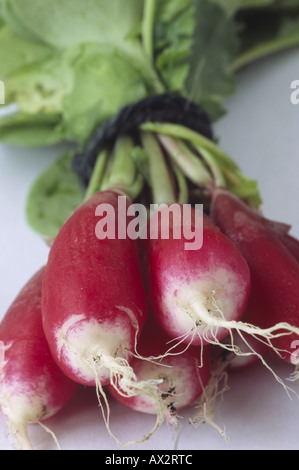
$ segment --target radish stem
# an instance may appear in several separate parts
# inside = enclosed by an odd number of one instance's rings
[[[103,150],[99,155],[97,159],[88,187],[85,194],[85,200],[89,199],[93,194],[99,190],[104,173],[108,157],[108,153],[107,150]]]
[[[175,163],[172,163],[172,168],[176,178],[176,180],[178,187],[178,196],[177,198],[179,203],[183,204],[187,204],[189,202],[189,198],[188,185],[182,171],[181,170]]]
[[[167,152],[177,165],[192,182],[199,185],[205,185],[211,181],[211,176],[205,167],[200,159],[195,155],[190,150],[182,141],[179,142],[171,137],[163,134],[158,134],[158,138],[160,142]]]
[[[148,163],[150,179],[150,184],[152,191],[153,200],[155,204],[171,203],[175,202],[176,198],[173,186],[171,180],[170,181],[169,169],[166,163],[164,156],[156,138],[154,135],[148,132],[142,132],[140,135],[147,159]]]
[[[225,186],[225,180],[222,173],[221,168],[218,163],[218,159],[225,161],[226,164],[228,160],[231,164],[231,161],[228,156],[223,153],[215,143],[202,135],[190,129],[180,125],[167,123],[157,123],[148,122],[141,125],[141,129],[150,132],[156,132],[161,135],[165,135],[180,139],[185,140],[193,144],[199,153],[205,160],[214,176],[214,184],[217,186]]]
[[[178,124],[167,123],[145,122],[140,127],[141,131],[154,132],[160,135],[164,135],[172,137],[179,140],[183,140],[193,145],[200,156],[204,159],[206,164],[214,178],[214,187],[225,187],[234,192],[240,197],[246,199],[252,206],[256,207],[260,205],[261,201],[256,182],[245,177],[232,159],[218,147],[216,143],[203,135],[191,129]]]
[[[153,50],[153,34],[155,18],[156,0],[145,0],[144,6],[142,26],[142,38],[143,46],[144,50],[148,57],[151,63],[153,62],[154,51]]]
[[[103,177],[102,183],[100,187],[101,191],[117,188],[128,196],[129,198],[134,199],[138,196],[143,186],[143,177],[137,170],[136,165],[132,156],[132,152],[134,147],[134,141],[128,136],[121,136],[116,142],[113,150],[112,159]]]

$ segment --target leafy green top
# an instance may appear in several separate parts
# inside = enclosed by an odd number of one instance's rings
[[[17,110],[0,119],[0,142],[23,146],[43,146],[65,141],[75,142],[77,148],[82,148],[94,129],[124,106],[154,94],[176,91],[203,107],[214,121],[225,112],[225,100],[236,91],[235,74],[241,67],[270,53],[299,43],[299,0],[125,0],[35,0],[0,0],[0,79],[5,82],[6,104],[17,103]],[[80,191],[70,167],[70,155],[66,154],[37,181],[28,197],[28,211],[30,224],[42,233],[53,235],[66,216],[80,201]],[[215,147],[211,149],[199,148],[215,169],[216,165],[226,181],[238,193],[258,203],[259,199],[256,184],[244,177],[234,163]],[[134,148],[131,155],[143,155],[142,149]],[[186,191],[181,183],[182,195]],[[64,207],[62,211],[53,208]],[[46,184],[47,178],[51,185]]]
[[[27,145],[39,145],[68,140],[83,143],[93,128],[124,105],[150,94],[166,91],[178,91],[202,106],[208,111],[213,119],[219,118],[225,111],[225,100],[236,90],[235,73],[241,66],[263,55],[299,42],[298,32],[299,18],[299,0],[125,0],[86,0],[0,0],[0,79],[6,83],[6,103],[16,102],[20,109],[19,113],[2,120],[0,126],[0,140],[7,142]],[[43,143],[39,131],[35,142],[34,134],[42,116],[47,116]]]

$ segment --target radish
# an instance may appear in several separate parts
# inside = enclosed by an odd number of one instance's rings
[[[210,343],[217,343],[228,334],[231,329],[240,326],[235,322],[240,319],[246,307],[250,291],[250,273],[247,263],[234,244],[204,215],[202,225],[195,224],[197,209],[193,209],[192,232],[203,230],[203,244],[200,249],[192,250],[185,250],[185,235],[175,238],[173,234],[175,225],[180,225],[183,233],[183,216],[175,221],[162,215],[169,210],[167,206],[153,213],[149,222],[152,231],[158,232],[159,236],[155,238],[149,237],[145,242],[148,264],[148,271],[147,275],[151,302],[157,319],[160,325],[169,336],[185,343],[196,345],[204,345]],[[170,237],[164,240],[161,234],[169,222]]]
[[[272,221],[263,217],[259,217],[259,221],[266,224],[276,235],[285,246],[299,262],[299,240],[290,234],[291,226],[287,224],[278,222],[276,221]]]
[[[281,237],[269,228],[262,217],[235,196],[223,189],[218,189],[214,191],[211,207],[211,216],[215,224],[220,227],[223,233],[232,240],[246,259],[250,269],[252,286],[252,290],[248,304],[248,309],[250,313],[250,322],[260,328],[267,329],[273,333],[273,337],[268,337],[268,344],[285,360],[292,363],[292,342],[298,339],[299,329],[299,264],[295,258],[281,241]]]
[[[285,234],[284,236],[280,236],[280,239],[281,241],[290,252],[295,259],[299,262],[299,240],[296,239],[296,238],[289,234]]]
[[[161,396],[162,407],[157,410],[156,403],[151,397],[144,394],[140,394],[134,397],[127,396],[126,392],[117,391],[111,385],[107,386],[111,394],[120,402],[129,408],[139,412],[158,415],[158,426],[166,419],[173,427],[178,428],[178,417],[177,412],[191,405],[199,398],[211,375],[209,355],[209,346],[205,347],[203,351],[199,348],[191,347],[187,350],[180,351],[176,348],[169,354],[163,357],[171,340],[159,326],[153,315],[149,315],[138,342],[138,352],[142,358],[136,357],[131,364],[138,379],[142,381],[152,381],[159,384],[159,392]]]
[[[118,212],[118,201],[119,193],[108,189],[94,194],[78,207],[61,228],[50,250],[44,277],[42,302],[44,330],[53,356],[65,374],[78,383],[96,387],[101,407],[100,397],[104,398],[108,414],[109,407],[103,387],[109,384],[117,388],[120,384],[129,396],[143,392],[158,397],[153,384],[146,382],[138,382],[130,364],[137,340],[145,321],[147,313],[147,300],[140,269],[137,240],[118,234],[118,224],[126,214]],[[99,239],[99,225],[110,227],[111,233]],[[125,210],[129,208],[131,202],[126,198]],[[99,219],[96,214],[103,215],[106,210],[106,216]],[[115,230],[115,239],[110,237]]]
[[[146,242],[149,293],[153,309],[160,325],[170,337],[180,342],[196,345],[217,344],[241,355],[242,351],[234,344],[234,335],[238,335],[242,338],[243,334],[248,334],[268,344],[277,336],[283,337],[291,331],[299,331],[285,322],[278,324],[276,322],[264,325],[243,322],[242,318],[248,303],[251,291],[251,275],[247,261],[236,245],[205,216],[202,227],[193,227],[193,231],[203,229],[203,246],[197,250],[185,250],[185,242],[183,234],[180,238],[163,239],[163,237],[149,238]],[[163,233],[165,223],[169,223],[170,233],[174,231],[174,222],[166,217],[160,217],[163,211],[169,210],[168,206],[156,211],[149,222],[153,231]],[[182,219],[175,223],[181,223],[181,228],[183,224]],[[229,341],[221,342],[227,336]],[[219,211],[223,210],[221,204]]]
[[[28,435],[28,423],[38,423],[45,427],[40,422],[56,414],[68,401],[72,397],[78,385],[64,375],[52,358],[42,327],[41,304],[41,291],[44,268],[42,268],[30,279],[17,296],[6,313],[0,325],[0,402],[1,410],[8,417],[7,425],[16,440],[17,447],[28,451],[33,448]]]

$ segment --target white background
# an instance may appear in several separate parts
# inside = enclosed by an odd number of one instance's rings
[[[236,161],[247,176],[257,179],[264,202],[263,207],[267,217],[292,224],[292,234],[299,238],[298,202],[299,198],[299,105],[293,105],[290,100],[292,80],[299,79],[299,50],[295,49],[258,62],[238,75],[238,93],[227,103],[228,114],[217,123],[215,130],[222,148]],[[205,424],[196,430],[184,419],[177,450],[202,449],[222,449],[226,450],[245,449],[299,449],[299,399],[292,395],[292,400],[269,371],[259,363],[252,367],[231,374],[229,378],[230,389],[225,395],[218,423],[224,422],[229,440],[228,445],[214,429]],[[0,145],[0,319],[21,288],[36,270],[46,262],[48,249],[40,237],[31,230],[25,219],[25,202],[31,182],[61,153],[61,148],[23,150]],[[47,425],[55,432],[62,449],[117,449],[115,442],[108,434],[101,416],[94,390],[80,388],[73,400],[55,417],[47,421]],[[155,421],[153,417],[131,411],[111,400],[111,428],[120,439],[125,441],[138,438],[149,430]],[[171,450],[174,446],[173,432],[165,423],[150,440],[139,446],[131,446],[126,450],[134,449]],[[30,425],[30,435],[36,449],[57,449],[52,438],[37,425]],[[286,364],[270,360],[275,372],[283,379],[289,376],[292,369]],[[8,451],[12,447],[4,436],[5,418],[0,414],[0,449]]]

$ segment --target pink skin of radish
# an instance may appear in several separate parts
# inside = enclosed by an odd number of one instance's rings
[[[45,268],[41,268],[25,285],[7,311],[0,325],[0,404],[2,412],[7,416],[9,428],[16,440],[16,444],[23,450],[32,450],[32,445],[29,439],[27,428],[28,423],[38,423],[52,416],[62,409],[73,395],[78,385],[64,375],[53,360],[42,328],[41,301],[42,278]]]
[[[268,337],[270,347],[275,349],[278,354],[288,362],[292,362],[292,342],[298,338],[299,330],[299,264],[295,258],[281,241],[281,237],[265,224],[264,219],[236,197],[224,189],[217,189],[213,195],[211,210],[211,216],[214,222],[235,244],[246,259],[250,269],[252,286],[252,290],[247,309],[250,314],[250,323],[264,329],[272,330],[273,336]]]
[[[279,236],[280,240],[289,251],[295,259],[299,262],[299,241],[295,238],[289,234],[285,234],[284,236]]]
[[[289,233],[292,227],[287,224],[274,221],[261,217],[259,218],[260,222],[264,222],[276,235],[280,240],[282,244],[286,247],[299,263],[299,240],[297,239]]]
[[[193,345],[217,344],[234,328],[239,326],[238,321],[242,316],[246,307],[251,288],[249,268],[245,260],[235,245],[212,224],[208,217],[203,216],[203,227],[197,225],[196,230],[203,230],[203,243],[201,248],[196,250],[185,250],[185,240],[183,235],[179,238],[170,237],[166,240],[159,236],[156,240],[150,237],[145,243],[148,267],[148,281],[150,300],[157,319],[160,325],[171,338],[176,338],[178,342],[189,343]],[[165,216],[160,221],[159,212],[154,213],[150,222],[151,226],[158,225],[162,233]],[[170,218],[170,234],[174,233],[172,219]],[[193,211],[193,232],[196,218]]]
[[[178,427],[178,420],[177,411],[184,409],[193,404],[200,396],[211,375],[209,351],[209,346],[204,347],[202,352],[201,348],[191,347],[186,350],[182,350],[182,348],[176,348],[172,351],[172,355],[163,356],[169,347],[170,339],[159,326],[153,315],[149,315],[148,321],[142,331],[138,344],[138,353],[142,355],[142,360],[137,357],[131,363],[138,380],[147,381],[152,381],[158,384],[162,400],[161,401],[162,406],[158,411],[155,401],[150,397],[144,394],[133,397],[129,397],[117,391],[110,385],[108,388],[112,396],[124,405],[133,410],[144,413],[159,415],[159,424],[162,424],[164,418],[174,427]]]
[[[147,301],[140,268],[137,241],[129,238],[109,238],[98,239],[94,231],[100,219],[95,215],[99,206],[105,204],[114,209],[114,220],[110,213],[103,218],[117,230],[118,216],[118,192],[107,190],[93,195],[75,210],[60,230],[51,248],[44,276],[42,301],[44,330],[54,359],[66,375],[78,383],[96,387],[101,407],[100,395],[104,400],[109,413],[109,407],[103,387],[109,384],[118,388],[118,382],[131,396],[143,392],[155,395],[155,387],[145,382],[139,383],[130,365],[137,340],[144,324],[147,313]],[[130,203],[127,199],[127,209]]]

